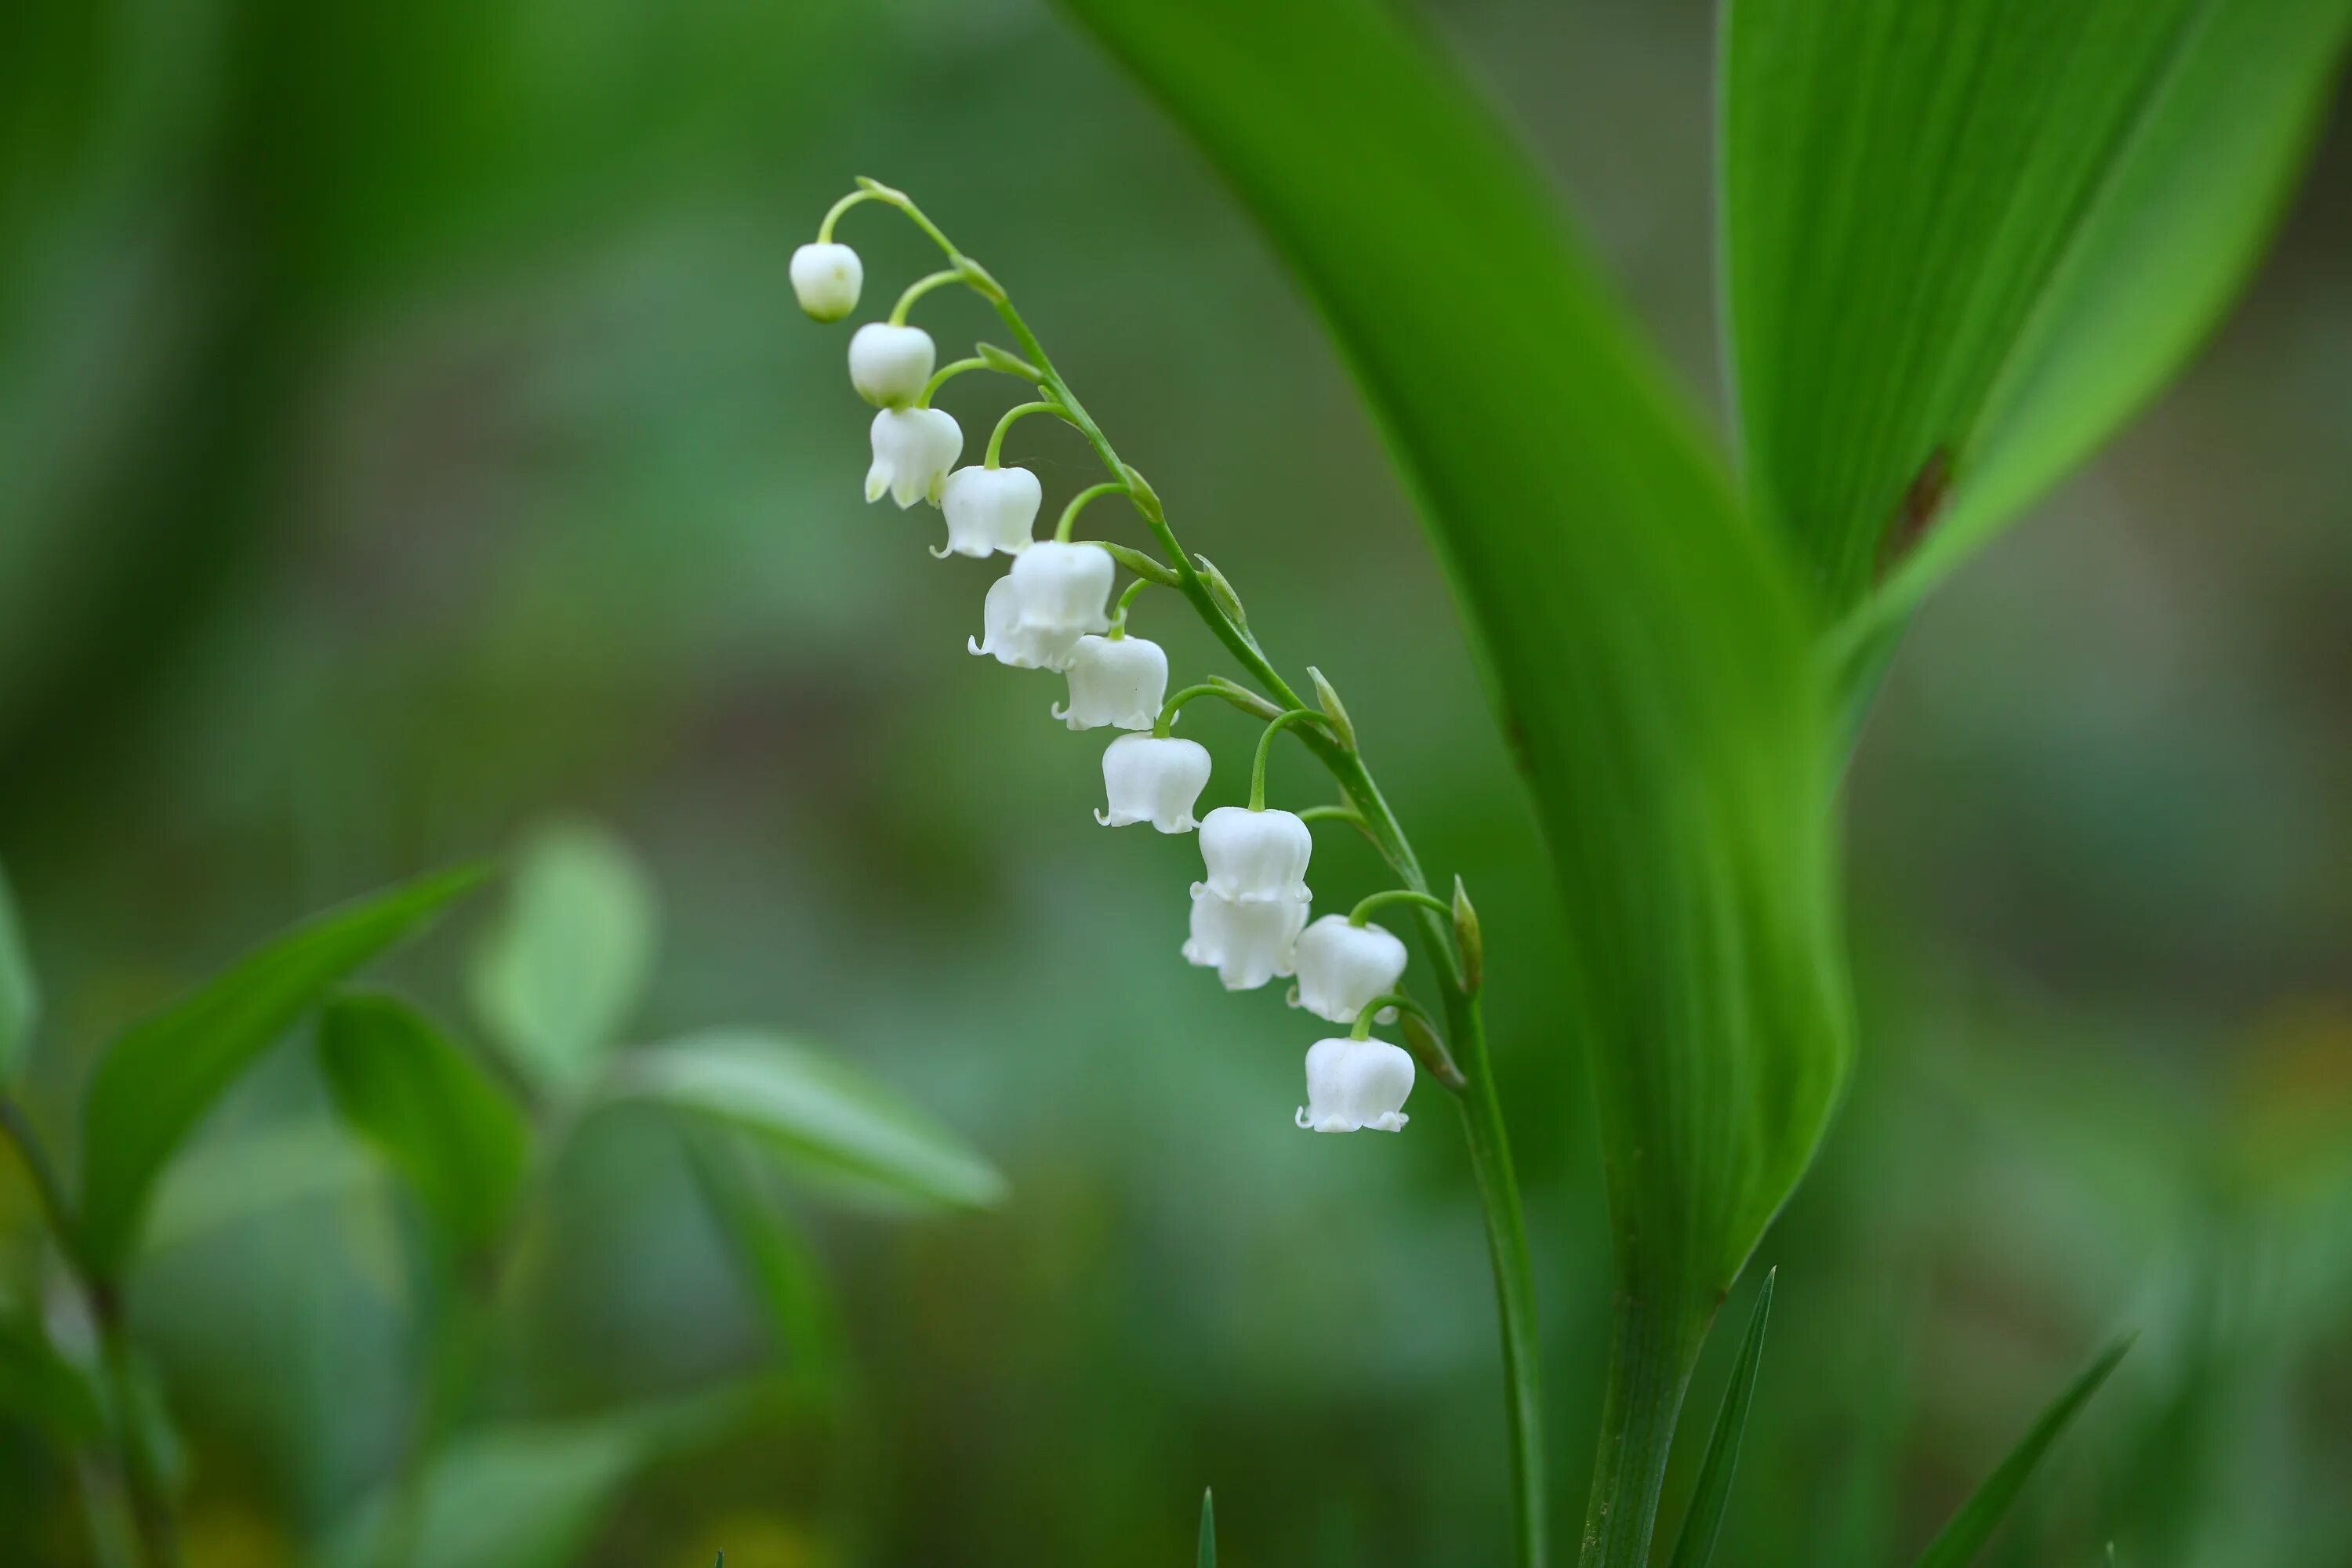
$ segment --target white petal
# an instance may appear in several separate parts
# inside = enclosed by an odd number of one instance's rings
[[[887,408],[905,407],[919,396],[934,368],[937,351],[929,334],[919,328],[871,321],[856,330],[848,347],[848,365],[854,386],[869,402]]]
[[[811,317],[823,322],[845,319],[856,307],[862,289],[863,268],[857,254],[846,245],[828,242],[804,245],[796,249],[790,261],[789,275],[800,307]]]

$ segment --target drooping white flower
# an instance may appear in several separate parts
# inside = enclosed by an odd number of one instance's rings
[[[858,328],[848,347],[848,364],[854,386],[868,402],[886,408],[905,407],[919,397],[935,368],[936,353],[932,338],[919,328],[872,321]]]
[[[937,500],[949,473],[962,447],[962,432],[950,415],[935,408],[885,408],[876,415],[870,433],[874,458],[866,481],[866,499],[871,503],[888,492],[903,510],[922,500]]]
[[[1336,1037],[1318,1040],[1306,1054],[1306,1073],[1308,1104],[1296,1112],[1297,1126],[1318,1132],[1341,1132],[1366,1130],[1401,1131],[1410,1119],[1401,1110],[1414,1084],[1415,1069],[1412,1056],[1401,1047],[1380,1040]]]
[[[1227,990],[1255,989],[1274,977],[1291,973],[1294,943],[1305,921],[1307,907],[1304,901],[1286,900],[1243,903],[1223,897],[1202,883],[1193,885],[1189,939],[1181,951],[1190,963],[1215,969]]]
[[[788,271],[800,308],[815,321],[829,322],[843,319],[856,308],[862,289],[863,272],[861,260],[851,247],[833,242],[804,244],[793,252]]]
[[[1019,591],[1009,572],[991,585],[983,604],[983,639],[968,641],[969,652],[991,656],[1011,668],[1060,669],[1066,667],[1081,633],[1042,630],[1022,625]]]
[[[1116,567],[1109,553],[1097,545],[1048,540],[1036,542],[1015,556],[1008,576],[1016,588],[1022,626],[1030,630],[1099,634],[1108,628],[1108,601]]]
[[[1193,741],[1145,734],[1123,734],[1113,740],[1104,752],[1103,771],[1108,811],[1096,813],[1097,823],[1113,827],[1148,820],[1163,835],[1188,832],[1198,826],[1192,811],[1211,773],[1211,757],[1205,747]]]
[[[1201,825],[1200,836],[1208,887],[1228,900],[1244,903],[1270,902],[1306,903],[1309,895],[1303,880],[1311,855],[1313,838],[1305,822],[1293,813],[1277,809],[1251,810],[1244,807],[1223,806],[1211,811]]]
[[[1074,731],[1109,725],[1134,731],[1152,729],[1166,691],[1168,667],[1164,650],[1148,639],[1083,635],[1077,639],[1066,668],[1070,695],[1066,708],[1057,704],[1051,712]]]
[[[1296,947],[1297,984],[1291,1003],[1334,1023],[1353,1024],[1365,1005],[1394,990],[1407,964],[1408,953],[1403,941],[1376,924],[1354,926],[1345,915],[1330,914],[1315,921],[1301,935]]]
[[[941,505],[948,530],[947,545],[936,555],[952,553],[982,558],[996,551],[1015,555],[1030,546],[1032,530],[1042,501],[1042,488],[1034,473],[1025,468],[966,466],[950,473],[941,490]]]

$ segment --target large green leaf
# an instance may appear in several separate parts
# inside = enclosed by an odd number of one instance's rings
[[[11,892],[5,875],[0,875],[0,1089],[16,1077],[29,1047],[38,1012],[37,982],[23,948],[21,933]]]
[[[1519,1048],[1585,1048],[1593,1067],[1625,1312],[1601,1468],[1595,1561],[1636,1563],[1647,1547],[1664,1450],[1698,1336],[1759,1235],[1807,1165],[1849,1070],[1850,1027],[1833,903],[1826,709],[1806,652],[1817,624],[1768,540],[1743,521],[1718,462],[1567,229],[1548,189],[1433,42],[1377,0],[1065,0],[1192,130],[1255,213],[1319,309],[1378,420],[1448,572],[1542,822],[1567,923],[1560,965],[1575,1000],[1557,1036]],[[1181,525],[1183,486],[1172,479],[1160,490]]]
[[[517,858],[505,907],[484,938],[471,973],[474,1007],[495,1041],[538,1087],[559,1099],[583,1089],[615,1047],[641,994],[653,959],[657,928],[656,900],[649,879],[627,847],[605,830],[586,822],[559,822],[544,826],[530,837]]]
[[[960,1207],[987,1207],[1003,1201],[1005,1181],[988,1162],[954,1135],[879,1087],[832,1059],[797,1045],[751,1031],[713,1031],[630,1056],[616,1068],[607,1085],[612,1098],[652,1102],[741,1129],[792,1160],[825,1175],[873,1186],[899,1197]]]
[[[434,1217],[462,1247],[486,1241],[502,1221],[527,1163],[529,1132],[522,1114],[501,1088],[417,1009],[389,994],[351,994],[331,1000],[320,1016],[319,1058],[339,1113],[399,1171]]]
[[[1966,1568],[1985,1546],[2044,1456],[2128,1352],[2132,1342],[2127,1336],[2110,1345],[2040,1414],[2020,1442],[1970,1497],[1917,1561],[1914,1568]]]
[[[2311,136],[2352,16],[2352,0],[1731,0],[1723,56],[1722,203],[1731,337],[1750,487],[1759,510],[1791,539],[1841,612],[1907,553],[1902,583],[1873,617],[1886,618],[2086,454],[2169,376],[2219,315],[2257,257]]]
[[[93,1074],[82,1108],[80,1247],[92,1267],[112,1274],[129,1256],[157,1177],[191,1129],[244,1068],[347,974],[420,927],[485,879],[482,868],[467,866],[435,873],[314,918],[265,945],[168,1011],[131,1028],[111,1043]]]

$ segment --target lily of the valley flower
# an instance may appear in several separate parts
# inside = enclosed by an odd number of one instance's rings
[[[887,408],[905,407],[916,402],[935,369],[936,353],[932,338],[920,328],[873,321],[860,327],[852,337],[848,351],[849,372],[856,391],[870,403]]]
[[[1169,665],[1160,646],[1145,639],[1083,635],[1077,639],[1066,668],[1070,695],[1066,708],[1056,704],[1051,714],[1075,731],[1108,725],[1135,731],[1152,729],[1166,691]]]
[[[855,309],[862,290],[863,272],[861,260],[851,247],[837,243],[825,242],[803,245],[794,251],[789,266],[790,279],[801,309],[814,320],[827,322],[842,320]]]
[[[1272,978],[1292,973],[1293,949],[1308,910],[1305,900],[1284,900],[1244,903],[1223,897],[1203,883],[1193,885],[1189,938],[1181,953],[1192,964],[1215,968],[1226,990],[1255,989]]]
[[[972,654],[992,656],[1001,663],[1014,668],[1060,669],[1066,668],[1082,633],[1075,629],[1065,632],[1027,627],[1022,621],[1019,588],[1009,573],[991,585],[983,605],[983,638],[967,641]]]
[[[1401,1110],[1414,1084],[1415,1069],[1412,1056],[1398,1046],[1370,1038],[1332,1037],[1318,1041],[1306,1054],[1306,1073],[1308,1104],[1296,1112],[1297,1126],[1318,1132],[1343,1132],[1362,1130],[1401,1131],[1410,1119]]]
[[[1025,468],[969,466],[950,473],[941,490],[941,505],[948,530],[948,542],[940,554],[952,553],[982,558],[997,552],[1015,555],[1030,546],[1033,527],[1042,501],[1042,487],[1034,473]]]
[[[1149,820],[1162,834],[1182,834],[1198,826],[1192,811],[1211,775],[1211,757],[1204,746],[1189,740],[1145,734],[1124,734],[1113,740],[1106,750],[1102,765],[1108,812],[1097,812],[1097,821],[1106,826],[1118,826]]]
[[[1295,814],[1284,810],[1223,806],[1211,811],[1201,825],[1200,836],[1208,888],[1224,899],[1242,903],[1279,902],[1304,905],[1310,897],[1303,880],[1312,853],[1312,837],[1305,822]]]
[[[1346,915],[1331,914],[1318,919],[1307,928],[1297,943],[1295,963],[1297,981],[1291,1003],[1334,1023],[1353,1024],[1364,1005],[1394,991],[1409,959],[1404,942],[1377,924],[1353,925]]]
[[[1109,627],[1107,605],[1116,566],[1109,553],[1097,545],[1049,540],[1037,542],[1015,556],[1008,576],[1016,592],[1021,624],[1024,629],[1042,632],[1101,633]]]
[[[936,502],[962,445],[962,432],[950,415],[936,408],[884,408],[877,414],[871,427],[873,459],[866,482],[866,499],[871,503],[888,492],[902,510],[926,499]]]

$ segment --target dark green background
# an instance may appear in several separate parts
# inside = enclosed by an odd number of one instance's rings
[[[0,830],[50,1004],[34,1100],[56,1110],[106,1031],[293,915],[435,862],[495,848],[555,810],[601,816],[641,847],[665,892],[668,934],[643,1035],[755,1020],[821,1038],[969,1134],[1013,1180],[1001,1215],[906,1224],[811,1203],[857,1369],[837,1426],[777,1431],[633,1489],[594,1553],[596,1563],[1133,1563],[1181,1562],[1206,1482],[1234,1563],[1468,1564],[1499,1557],[1506,1521],[1495,1348],[1479,1226],[1454,1118],[1425,1091],[1403,1139],[1304,1139],[1288,1125],[1313,1021],[1179,963],[1193,845],[1094,826],[1099,745],[1046,720],[1058,683],[966,658],[989,570],[926,557],[938,518],[861,504],[866,412],[845,387],[844,340],[793,310],[783,262],[856,173],[906,187],[1003,281],[1185,534],[1234,579],[1272,655],[1329,673],[1432,869],[1464,873],[1486,920],[1495,1042],[1536,1230],[1562,1518],[1580,1514],[1609,1281],[1580,1065],[1555,1029],[1541,854],[1420,533],[1317,326],[1192,149],[1087,46],[1035,5],[488,0],[476,5],[19,0],[0,20]],[[1781,1281],[1723,1562],[1899,1563],[2102,1338],[2136,1325],[2142,1342],[2028,1500],[2012,1561],[2144,1565],[2338,1564],[2352,1531],[2352,127],[2339,115],[2279,248],[2219,342],[2104,460],[1945,591],[1907,639],[1852,771],[1849,884],[1864,1029],[1858,1085],[1816,1172],[1760,1250]],[[383,1466],[403,1409],[397,1216],[374,1198],[325,1195],[275,1207],[154,1256],[134,1295],[191,1441],[197,1564],[288,1563]],[[1695,386],[1714,388],[1709,5],[1445,5],[1438,18],[1556,171],[1604,257]],[[666,1134],[615,1116],[581,1145],[485,1414],[583,1413],[750,1365],[759,1340]],[[0,1431],[0,1514],[43,1552],[77,1551],[58,1472]],[[212,1124],[224,1141],[320,1107],[308,1058],[284,1052]],[[931,258],[873,209],[849,219],[874,313]],[[1012,442],[1058,500],[1095,475],[1076,439],[1033,421]],[[1136,612],[1185,679],[1223,667],[1200,629],[1151,596]],[[1328,904],[1379,886],[1372,858],[1329,836],[1310,879]],[[399,971],[451,1017],[466,922]],[[950,350],[991,327],[976,300],[939,295],[919,312]],[[1236,715],[1192,719],[1233,796],[1249,738]],[[29,1198],[6,1165],[0,1195],[12,1279],[31,1248]],[[970,377],[942,395],[976,444],[1002,395]],[[1510,300],[1463,300],[1462,332],[1509,334]],[[1316,801],[1304,758],[1280,752],[1271,798]],[[1714,1346],[1695,1397],[1710,1414],[1728,1342]]]

